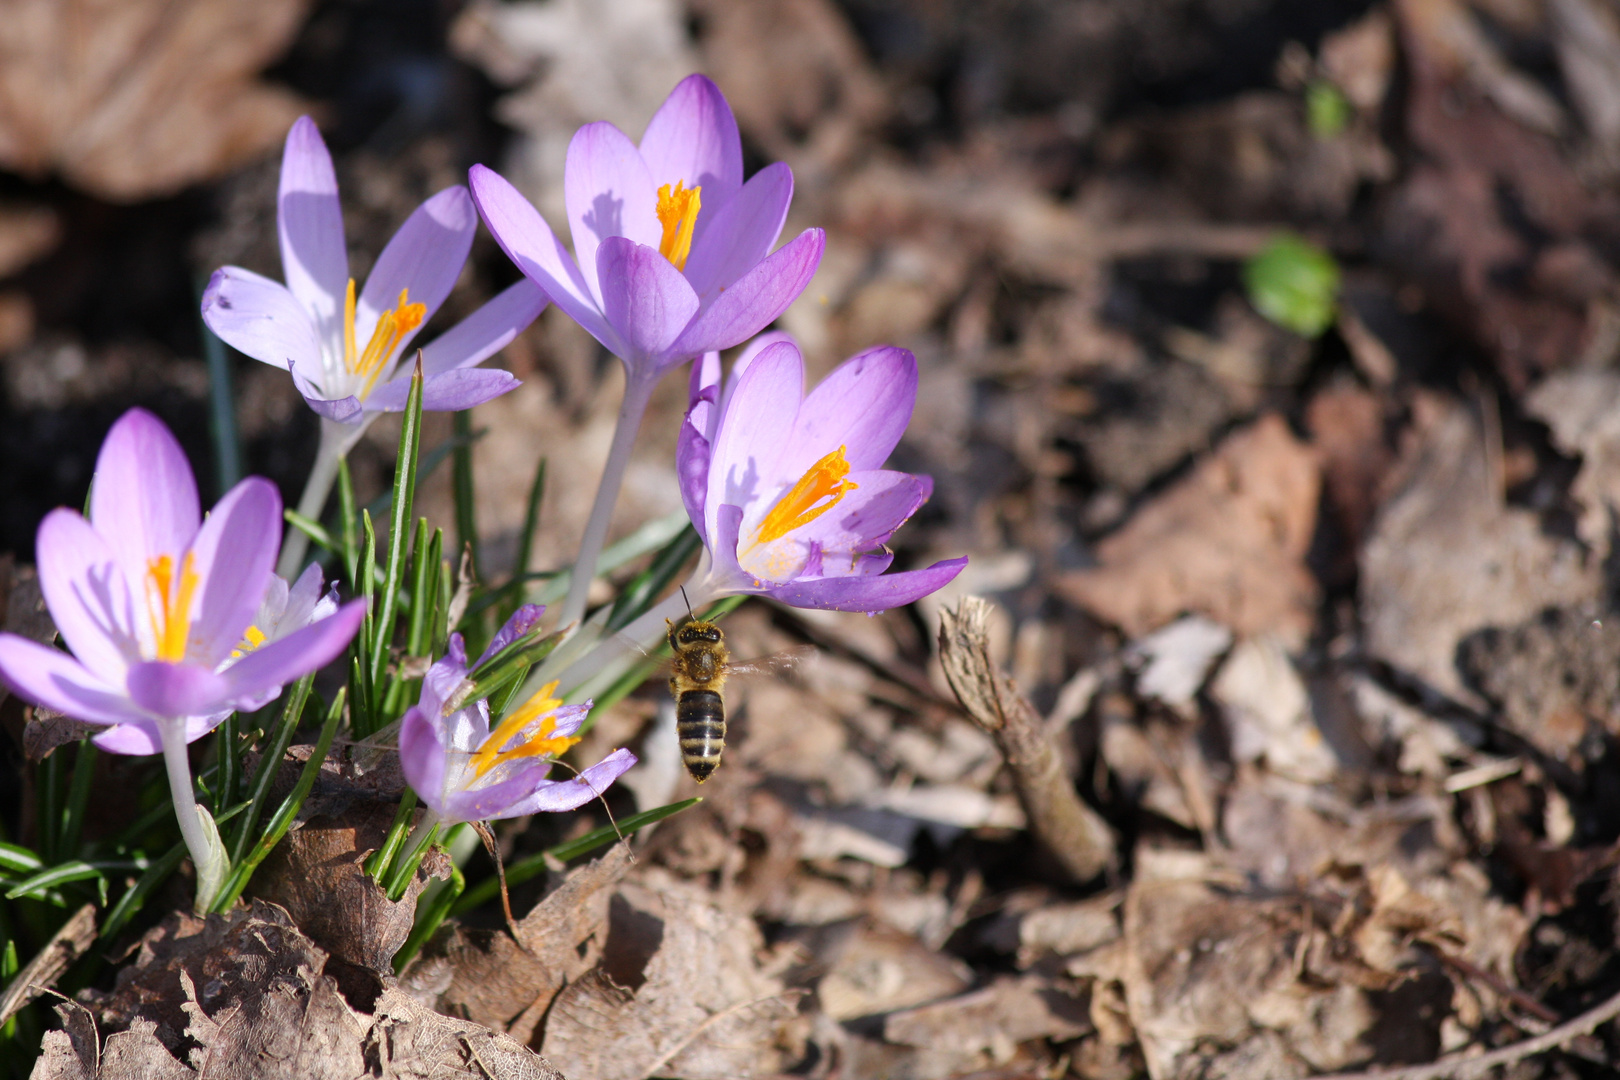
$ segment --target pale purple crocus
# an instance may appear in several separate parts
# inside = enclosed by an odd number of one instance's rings
[[[579,740],[576,736],[590,709],[590,702],[568,706],[551,696],[557,683],[547,683],[492,730],[487,699],[446,711],[469,672],[462,636],[452,633],[446,655],[432,665],[424,679],[420,701],[404,715],[398,738],[403,773],[429,813],[415,831],[419,843],[435,826],[574,809],[597,797],[638,760],[629,750],[620,749],[568,779],[549,779],[556,758]],[[527,604],[507,621],[473,669],[534,626],[545,609]]]
[[[254,476],[237,483],[203,518],[192,471],[174,435],[152,414],[133,408],[115,423],[99,452],[87,519],[66,507],[48,513],[37,531],[36,554],[41,589],[54,623],[72,655],[12,634],[0,634],[0,679],[19,697],[108,729],[93,740],[104,750],[126,754],[164,753],[182,832],[201,873],[209,850],[193,800],[185,747],[237,709],[254,707],[272,698],[284,684],[324,665],[340,654],[358,629],[365,605],[357,601],[321,618],[274,629],[276,640],[253,625],[271,586],[272,566],[281,531],[281,501],[272,483]]]
[[[413,212],[382,251],[359,293],[350,272],[336,178],[331,158],[314,122],[306,116],[293,123],[285,144],[278,199],[278,229],[285,284],[231,265],[215,271],[204,294],[201,313],[209,328],[232,347],[260,361],[288,370],[308,405],[323,418],[321,447],[298,511],[318,520],[342,458],[377,414],[405,408],[414,364],[407,362],[415,336],[449,296],[468,254],[479,220],[466,189],[458,184],[434,195]],[[524,278],[422,348],[423,408],[430,411],[466,410],[520,385],[508,371],[474,367],[509,343],[538,316],[547,301],[539,287]],[[294,529],[278,569],[288,578],[298,569],[307,540]]]
[[[914,408],[918,382],[916,359],[908,350],[887,346],[870,349],[842,363],[806,398],[802,354],[787,333],[762,335],[741,354],[722,393],[719,356],[712,353],[693,365],[689,410],[676,447],[677,472],[684,504],[705,548],[688,584],[623,629],[560,663],[560,684],[570,693],[587,686],[637,649],[651,648],[663,635],[666,622],[729,595],[763,595],[794,607],[874,613],[916,601],[947,585],[966,566],[967,558],[946,559],[923,569],[891,573],[887,540],[932,494],[931,478],[882,468],[907,427]]]
[[[717,359],[695,366],[691,404],[677,450],[677,470],[686,507],[709,555],[687,592],[710,599],[739,593],[765,595],[792,606],[871,613],[910,603],[943,587],[965,567],[966,558],[944,560],[924,569],[887,573],[894,556],[885,546],[896,529],[921,507],[933,490],[931,478],[882,468],[910,422],[917,390],[917,364],[911,352],[886,345],[870,349],[844,362],[806,397],[802,355],[787,335],[769,335],[741,357],[724,395],[720,395]]]
[[[740,344],[774,321],[809,283],[825,247],[824,231],[810,228],[773,253],[786,218],[793,187],[791,171],[784,163],[770,165],[743,183],[741,141],[732,111],[714,82],[695,74],[680,82],[651,120],[638,146],[611,123],[589,123],[576,133],[567,152],[564,195],[573,248],[571,257],[535,208],[509,183],[488,168],[474,166],[469,180],[473,198],[489,230],[518,267],[555,302],[626,365],[627,381],[618,427],[560,618],[566,625],[584,613],[585,598],[634,438],[654,385],[667,369],[708,352]]]

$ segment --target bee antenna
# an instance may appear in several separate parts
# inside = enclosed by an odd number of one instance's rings
[[[689,613],[689,619],[696,622],[695,614],[692,609],[689,598],[683,585],[678,586],[687,605]]]

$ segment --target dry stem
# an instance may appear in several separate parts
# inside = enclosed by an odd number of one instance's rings
[[[1080,800],[1037,713],[989,657],[986,625],[991,605],[977,597],[965,597],[954,610],[943,609],[939,634],[940,654],[948,682],[969,717],[995,739],[1014,778],[1015,786],[1033,834],[1076,881],[1088,881],[1112,865],[1115,853],[1114,837],[1099,815]]]
[[[1542,1034],[1483,1054],[1462,1054],[1424,1065],[1387,1070],[1332,1074],[1315,1080],[1469,1080],[1499,1066],[1511,1064],[1546,1051],[1563,1047],[1594,1030],[1600,1025],[1620,1015],[1620,992],[1569,1021]]]

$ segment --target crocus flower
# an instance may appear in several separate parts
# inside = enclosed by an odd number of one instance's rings
[[[350,273],[337,186],[331,158],[314,122],[307,116],[295,122],[286,139],[278,200],[278,231],[286,285],[233,265],[215,271],[201,304],[205,323],[226,342],[251,357],[288,370],[311,408],[328,420],[360,425],[378,412],[404,409],[412,366],[400,362],[421,326],[432,318],[455,284],[471,246],[478,221],[466,189],[456,185],[429,198],[405,222],[383,250],[358,296]],[[519,382],[507,371],[471,368],[506,345],[538,316],[546,301],[539,288],[524,280],[505,290],[423,349],[424,409],[447,411],[467,409],[513,389]]]
[[[281,502],[274,485],[259,477],[242,480],[203,519],[194,477],[179,444],[159,419],[136,408],[114,424],[98,456],[88,519],[65,507],[49,513],[39,527],[36,546],[40,584],[52,618],[72,655],[11,634],[0,634],[0,680],[21,697],[81,720],[110,728],[94,739],[101,748],[117,753],[146,754],[163,750],[164,734],[183,731],[186,743],[203,735],[233,710],[269,700],[284,684],[327,663],[340,653],[358,629],[364,604],[358,601],[293,629],[284,614],[268,633],[253,624],[266,596],[281,530]]]
[[[705,76],[693,75],[679,83],[650,121],[639,146],[610,123],[584,125],[570,142],[565,165],[565,203],[574,250],[571,258],[538,212],[510,183],[482,165],[471,169],[470,185],[481,216],[500,245],[529,279],[626,365],[627,381],[616,429],[561,612],[562,624],[574,623],[584,612],[591,580],[640,421],[659,377],[674,364],[743,342],[777,318],[810,282],[825,247],[824,232],[811,228],[772,254],[792,197],[792,174],[786,164],[772,164],[743,183],[741,143],[735,119],[721,91]]]
[[[718,358],[694,366],[692,402],[676,453],[683,500],[710,556],[692,591],[709,598],[739,593],[762,594],[796,607],[875,612],[912,602],[948,584],[968,561],[964,558],[945,560],[921,570],[885,574],[893,557],[884,544],[932,493],[930,478],[881,468],[904,432],[913,411],[917,387],[916,358],[907,350],[886,346],[870,349],[844,362],[805,398],[803,357],[787,335],[767,335],[740,358],[724,397],[719,396]]]
[[[335,613],[339,607],[335,582],[326,588],[320,566],[313,562],[291,587],[279,574],[272,574],[257,613],[232,655],[233,661],[251,653],[267,643],[279,640]],[[263,699],[241,703],[238,707],[247,711],[261,707],[278,696],[280,688],[276,687],[267,691]]]
[[[637,761],[631,751],[620,749],[566,781],[547,778],[555,759],[579,740],[575,735],[589,712],[590,703],[568,706],[551,696],[557,684],[548,683],[491,730],[487,699],[447,713],[444,704],[452,699],[469,671],[462,636],[452,633],[446,655],[432,665],[424,679],[420,701],[404,715],[398,740],[403,773],[436,822],[450,823],[485,820],[576,808],[596,797]],[[526,604],[509,620],[477,663],[481,663],[536,624],[544,608]]]
[[[488,168],[475,165],[469,178],[473,197],[491,233],[516,264],[557,304],[628,366],[633,381],[709,351],[738,345],[774,320],[805,289],[819,262],[825,243],[824,232],[812,228],[772,254],[792,197],[792,174],[784,163],[767,166],[744,184],[740,136],[731,109],[713,81],[695,74],[679,83],[651,120],[638,146],[610,122],[582,126],[569,145],[565,167],[565,201],[574,250],[571,258],[534,207],[509,183]]]

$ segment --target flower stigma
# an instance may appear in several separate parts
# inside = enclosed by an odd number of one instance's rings
[[[387,362],[404,338],[422,324],[426,316],[426,304],[409,302],[407,289],[402,288],[397,307],[384,311],[379,318],[364,351],[357,353],[355,281],[350,277],[346,290],[344,321],[344,363],[349,373],[365,376],[366,380],[358,395],[363,400],[372,391]]]
[[[857,485],[845,479],[851,468],[846,458],[847,446],[842,446],[818,460],[775,505],[759,524],[751,549],[763,543],[770,543],[811,522],[836,505],[848,491],[856,489]]]
[[[656,214],[663,228],[659,251],[678,270],[683,271],[690,252],[695,226],[701,205],[700,186],[685,189],[683,181],[677,181],[673,188],[666,184],[658,188]]]
[[[200,580],[195,568],[195,553],[187,552],[182,563],[178,583],[175,579],[173,558],[166,554],[149,560],[146,581],[148,611],[156,647],[155,660],[173,663],[183,660],[186,654],[191,620],[190,609]]]
[[[551,696],[559,684],[554,680],[543,686],[494,730],[484,741],[470,760],[477,778],[481,778],[497,765],[509,761],[548,754],[559,755],[579,741],[579,737],[553,736],[556,724],[555,715],[547,715],[535,733],[510,750],[502,751],[502,747],[534,720],[561,707],[564,702]]]

